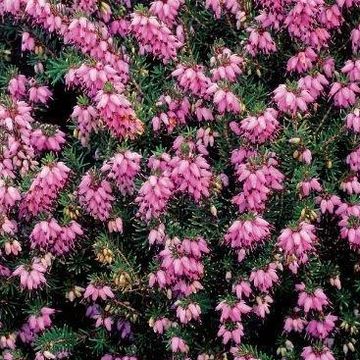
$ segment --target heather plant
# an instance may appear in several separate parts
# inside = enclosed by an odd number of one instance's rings
[[[0,0],[0,360],[86,359],[113,360],[169,359],[178,360],[311,360],[360,359],[360,55],[360,0]]]

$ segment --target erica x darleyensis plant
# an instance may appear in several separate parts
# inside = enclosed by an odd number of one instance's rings
[[[259,0],[255,1],[217,0],[92,1],[0,0],[0,181],[0,359],[66,359],[139,360],[144,358],[205,360],[223,358],[239,360],[299,359],[312,360],[358,359],[359,293],[358,285],[360,237],[359,177],[360,13],[359,0]]]

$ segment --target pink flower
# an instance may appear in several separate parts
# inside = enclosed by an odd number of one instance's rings
[[[166,107],[167,110],[157,114],[156,116],[152,118],[152,123],[154,131],[160,130],[161,125],[164,124],[167,129],[168,133],[170,133],[179,125],[186,124],[186,121],[190,113],[190,105],[189,101],[187,97],[181,98],[173,98],[168,95],[162,95],[156,104],[157,106]]]
[[[205,254],[209,253],[209,249],[204,239],[200,238],[193,239],[184,239],[182,242],[179,238],[169,239],[165,245],[165,249],[160,252],[159,257],[160,265],[159,270],[155,273],[150,274],[149,284],[151,288],[157,284],[161,288],[169,288],[176,294],[182,294],[187,296],[203,288],[200,282],[204,274],[204,266],[201,260],[204,255]]]
[[[170,339],[170,343],[171,351],[174,353],[180,352],[182,353],[186,353],[189,351],[189,347],[186,342],[182,338],[175,336]]]
[[[305,263],[308,259],[307,254],[314,249],[315,244],[317,240],[315,233],[315,226],[306,222],[302,222],[293,228],[286,228],[282,230],[277,243],[279,248],[288,256],[297,258],[300,263]]]
[[[226,300],[224,300],[218,304],[216,308],[216,310],[221,311],[221,315],[220,320],[222,323],[227,321],[240,322],[243,314],[247,314],[251,311],[251,307],[246,304],[244,300],[239,300],[241,301],[231,303],[227,303]]]
[[[298,156],[298,160],[306,164],[311,164],[312,158],[312,154],[310,150],[306,148],[301,149]]]
[[[105,316],[101,314],[96,314],[98,315],[94,315],[92,318],[96,320],[95,325],[96,328],[101,326],[105,328],[106,330],[110,332],[114,323],[114,320],[109,316]]]
[[[210,171],[210,166],[202,155],[195,155],[191,153],[186,154],[187,151],[181,155],[173,157],[169,163],[171,170],[170,176],[174,184],[177,191],[188,193],[197,202],[204,198],[210,197],[210,183],[212,175]]]
[[[31,184],[30,188],[25,194],[24,198],[20,206],[20,215],[26,217],[31,217],[35,216],[41,212],[51,212],[54,203],[58,196],[59,192],[63,189],[67,182],[69,176],[70,170],[63,162],[55,162],[43,167]]]
[[[171,327],[172,322],[167,318],[163,317],[155,320],[152,326],[154,332],[159,334],[163,334],[164,332],[165,331]]]
[[[310,346],[306,347],[304,347],[301,356],[304,360],[335,360],[335,359],[331,351],[325,346],[324,345],[322,349],[317,349]]]
[[[225,244],[229,245],[237,251],[242,250],[246,251],[253,248],[257,245],[262,243],[269,238],[270,234],[270,224],[259,216],[250,213],[248,214],[244,214],[240,219],[235,221],[229,228],[224,236],[224,240]]]
[[[176,18],[180,9],[180,8],[183,4],[183,0],[166,0],[168,1],[160,0],[156,0],[151,3],[151,5],[149,9],[150,13],[158,18],[168,26],[170,27],[176,22]]]
[[[356,133],[360,133],[360,109],[356,107],[356,108],[346,116],[346,127],[350,130]]]
[[[333,214],[336,207],[340,205],[342,203],[340,198],[336,195],[329,194],[325,194],[321,196],[317,196],[316,201],[319,205],[320,203],[320,209],[323,214],[327,212],[330,214]]]
[[[351,36],[350,34],[351,40],[353,53],[355,53],[359,50],[360,46],[360,26],[356,27],[358,28],[354,28],[351,32]]]
[[[225,346],[231,339],[235,344],[239,344],[241,343],[241,339],[244,335],[244,331],[243,325],[239,322],[235,322],[237,323],[229,322],[231,323],[226,323],[221,325],[217,334],[220,337],[222,337],[222,341]]]
[[[309,70],[313,67],[313,63],[317,60],[317,55],[314,51],[314,50],[309,47],[304,50],[306,51],[301,51],[296,55],[290,58],[287,63],[287,71],[290,72],[295,71],[299,73],[301,73],[305,72]]]
[[[80,225],[76,222],[72,221],[66,226],[60,226],[57,221],[53,218],[51,218],[50,221],[43,221],[36,224],[30,235],[31,248],[35,248],[44,249],[51,252],[55,254],[65,254],[73,248],[78,237],[83,235],[83,231]]]
[[[132,194],[134,190],[134,182],[136,177],[140,170],[140,163],[141,157],[138,153],[127,150],[126,151],[118,153],[105,162],[101,169],[102,173],[107,173],[107,179],[114,180],[118,188],[123,195]]]
[[[241,24],[245,19],[246,15],[244,10],[242,9],[241,4],[236,1],[230,0],[226,0],[222,1],[218,0],[206,0],[205,5],[206,9],[210,9],[213,11],[216,18],[219,19],[223,13],[224,14],[229,13],[235,16],[236,20],[236,28],[240,28]]]
[[[258,289],[262,292],[263,292],[267,293],[274,285],[274,284],[278,282],[279,278],[276,272],[276,264],[272,263],[271,263],[263,270],[264,269],[253,270],[250,275],[249,280],[253,283],[254,287]]]
[[[342,286],[341,285],[340,277],[341,276],[337,275],[330,278],[330,284],[339,290],[340,290]]]
[[[209,147],[213,147],[215,143],[215,137],[216,139],[219,135],[216,131],[212,131],[209,126],[208,128],[199,128],[196,134],[196,140],[197,138],[196,144],[198,151],[203,155],[209,155],[209,153],[207,149]]]
[[[307,322],[306,321],[306,320],[296,316],[294,317],[287,317],[285,320],[284,327],[284,331],[288,332],[288,333],[293,331],[296,332],[301,333],[303,330]]]
[[[52,323],[52,321],[51,316],[55,314],[55,309],[50,308],[46,307],[44,307],[40,309],[39,314],[35,315],[31,315],[28,319],[28,324],[30,329],[35,333],[41,332],[43,331],[47,328],[51,327]]]
[[[333,74],[335,70],[335,60],[331,57],[329,57],[322,61],[322,69],[324,73],[327,78],[332,78]]]
[[[280,84],[274,91],[274,100],[278,107],[280,111],[290,114],[294,116],[298,112],[307,112],[309,104],[314,103],[314,98],[310,94],[308,90],[302,89],[297,86],[292,88],[284,84]]]
[[[177,51],[182,45],[182,44],[166,25],[160,21],[154,16],[147,16],[137,11],[132,14],[132,20],[130,25],[130,29],[141,47],[141,51],[144,53],[150,53],[159,58],[165,63],[169,62],[171,60],[175,60],[177,55]]]
[[[31,102],[45,104],[52,98],[52,93],[48,88],[47,86],[39,86],[35,85],[29,88],[29,99]]]
[[[5,254],[8,255],[12,254],[15,256],[17,256],[21,251],[22,250],[21,245],[17,240],[13,240],[9,239],[11,240],[6,241],[4,245],[5,250]]]
[[[340,234],[341,238],[348,240],[350,247],[356,249],[360,249],[360,216],[359,212],[354,209],[350,209],[341,215],[341,219],[339,223],[340,230]]]
[[[121,218],[119,217],[117,217],[117,218],[109,220],[108,225],[108,229],[110,233],[115,232],[123,233],[123,222]]]
[[[277,51],[276,45],[272,38],[270,33],[266,30],[260,29],[247,28],[246,30],[250,33],[246,47],[245,46],[246,50],[250,55],[255,56],[259,53],[267,54],[267,55]]]
[[[148,180],[144,182],[139,191],[138,195],[134,201],[139,204],[138,216],[148,221],[153,218],[157,218],[162,214],[166,207],[168,202],[172,195],[174,190],[174,184],[171,179],[167,175],[163,175],[159,176],[151,175]]]
[[[300,182],[298,185],[298,186],[300,190],[300,196],[301,198],[309,196],[311,191],[321,192],[322,190],[322,188],[318,180],[319,179],[313,178],[312,179],[308,179]]]
[[[87,14],[91,14],[96,11],[97,5],[97,4],[95,0],[75,0],[73,6],[75,10],[84,12]]]
[[[347,60],[345,63],[345,64],[341,70],[342,73],[346,74],[350,82],[356,82],[360,80],[360,60],[356,59],[358,60]]]
[[[9,349],[14,350],[16,347],[16,335],[15,333],[11,333],[9,334],[0,336],[0,349]],[[1,353],[4,355],[3,358],[5,360],[9,360],[4,356],[6,356],[6,352]],[[12,360],[12,359],[13,358],[9,359]]]
[[[27,78],[23,75],[18,75],[14,77],[9,81],[8,90],[10,94],[14,99],[18,100],[25,97],[26,93],[26,87],[28,83],[28,82]]]
[[[240,113],[244,110],[244,106],[241,101],[233,92],[226,88],[220,88],[217,84],[213,84],[207,89],[207,94],[213,95],[213,101],[216,107],[218,112],[221,114],[228,112],[236,114]]]
[[[210,59],[210,65],[214,68],[210,70],[212,77],[212,81],[215,82],[222,80],[231,82],[235,82],[238,76],[242,74],[244,65],[244,60],[241,56],[232,53],[230,49],[226,48],[219,48],[215,49],[216,54]]]
[[[110,287],[106,285],[104,286],[89,284],[86,288],[84,294],[83,293],[84,299],[92,299],[90,300],[95,301],[99,298],[103,299],[101,300],[105,300],[108,298],[114,298],[114,296],[115,296]]]
[[[257,144],[261,144],[267,141],[272,139],[276,134],[278,130],[280,125],[278,119],[278,113],[275,109],[271,108],[267,108],[265,111],[257,116],[249,116],[242,120],[241,119],[240,125],[233,121],[230,124],[230,128],[236,135],[245,137],[247,139],[251,142]]]
[[[115,199],[112,195],[112,190],[110,185],[107,180],[103,180],[96,178],[94,173],[89,172],[85,175],[84,175],[79,185],[77,193],[80,203],[86,212],[90,214],[94,219],[98,219],[102,221],[106,220],[110,217],[110,213],[112,209],[112,204]]]
[[[35,290],[42,286],[42,285],[46,283],[46,279],[45,279],[44,275],[47,269],[47,267],[38,259],[33,259],[32,263],[28,266],[25,265],[21,265],[16,268],[12,274],[12,276],[16,276],[20,277],[20,286],[22,289]]]
[[[266,315],[270,313],[270,306],[272,302],[273,304],[273,300],[270,295],[267,295],[263,296],[257,296],[256,299],[256,305],[253,306],[253,312],[259,317],[264,319],[266,316]]]
[[[34,149],[35,149],[39,152],[47,151],[60,152],[62,145],[64,145],[66,141],[65,138],[65,134],[56,127],[49,125],[45,125],[47,126],[42,126],[38,128],[31,133],[31,143]]]
[[[335,327],[335,323],[338,318],[339,317],[329,314],[328,314],[324,316],[319,320],[314,320],[314,319],[309,322],[306,328],[306,332],[310,335],[314,337],[319,339],[323,339],[327,338],[334,329]]]
[[[283,189],[284,175],[276,168],[277,162],[273,156],[273,154],[269,154],[264,157],[259,156],[255,153],[239,149],[232,152],[231,161],[235,166],[237,178],[239,182],[243,184],[243,191],[232,199],[232,202],[238,206],[241,213],[247,210],[254,211],[263,211],[271,191],[278,191]]]
[[[21,51],[33,51],[35,47],[35,39],[27,32],[23,32],[22,34]]]
[[[202,97],[207,93],[208,89],[212,83],[210,79],[204,73],[204,67],[200,65],[191,66],[179,64],[176,68],[171,74],[177,81],[180,87],[187,91],[188,91],[197,96]]]
[[[12,183],[8,180],[4,181],[0,179],[0,210],[4,212],[14,207],[16,203],[20,200],[21,200],[21,196],[19,191],[16,187],[9,185]]]
[[[97,108],[106,125],[114,137],[120,138],[128,138],[132,139],[143,132],[143,124],[137,117],[134,110],[132,108],[131,104],[125,96],[117,92],[112,86],[107,83],[109,88],[110,89],[104,89],[107,91],[100,90],[97,94],[95,98],[97,102]]]
[[[356,175],[349,174],[341,183],[340,185],[340,189],[345,192],[346,192],[351,195],[354,194],[359,194],[360,192],[360,184],[359,180]]]
[[[192,320],[200,320],[201,310],[200,306],[196,303],[191,302],[187,304],[186,303],[184,304],[180,301],[177,302],[176,315],[178,319],[179,319],[182,324],[186,324]]]
[[[348,155],[346,159],[346,163],[349,165],[350,169],[356,172],[359,172],[360,170],[360,147],[357,148],[357,149],[353,151]]]
[[[306,76],[299,79],[298,83],[298,87],[301,89],[308,91],[311,96],[315,99],[317,99],[323,92],[324,94],[324,87],[326,87],[329,83],[325,76],[323,74],[319,73],[315,75],[306,75]]]
[[[319,17],[320,22],[328,29],[334,29],[340,27],[344,20],[341,10],[338,4],[332,4],[334,5],[328,4],[330,5],[325,6],[322,10]],[[339,0],[342,1],[344,0]]]
[[[321,288],[316,288],[315,290],[311,292],[301,291],[298,298],[297,305],[302,308],[303,308],[305,313],[308,313],[310,310],[323,311],[323,308],[329,305],[329,301],[327,297]]]
[[[109,64],[105,64],[101,62],[98,62],[93,64],[82,64],[78,67],[72,67],[65,76],[65,81],[67,86],[79,86],[84,90],[86,94],[92,98],[108,84],[111,84],[114,89],[121,93],[124,89],[125,76],[122,74]],[[84,96],[80,96],[78,99],[78,106],[83,107],[89,106],[89,100]]]
[[[165,241],[167,237],[166,238],[165,229],[165,225],[161,223],[158,227],[151,230],[148,237],[149,243],[150,245],[157,244],[164,244]]]
[[[98,126],[98,119],[97,121],[98,114],[96,109],[92,106],[80,105],[75,106],[72,115],[71,113],[71,118],[76,121],[77,127],[77,136],[83,146],[87,145],[90,139],[90,135],[92,132],[97,130]]]
[[[248,298],[252,292],[252,290],[249,282],[245,281],[241,281],[238,283],[233,285],[232,289],[233,291],[236,295],[239,300],[243,299],[243,297],[247,297]]]
[[[334,103],[334,105],[341,108],[346,108],[355,104],[358,92],[359,93],[360,93],[360,89],[357,84],[351,82],[347,84],[345,84],[338,82],[334,82],[336,83],[333,83],[330,90],[329,95],[330,99],[332,96]]]

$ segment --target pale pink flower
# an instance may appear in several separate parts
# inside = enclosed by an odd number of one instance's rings
[[[335,358],[332,353],[330,349],[325,346],[323,346],[322,350],[318,350],[316,347],[316,349],[310,346],[306,347],[304,347],[302,352],[301,355],[302,359],[307,360],[335,360]]]
[[[335,106],[341,108],[346,108],[355,104],[357,97],[356,95],[360,93],[360,89],[357,84],[352,82],[345,83],[336,82],[332,84],[329,94],[329,97],[332,98]]]
[[[316,288],[313,292],[308,292],[304,290],[299,293],[297,304],[299,307],[303,308],[304,312],[307,313],[311,310],[322,311],[328,304],[329,306],[329,301],[323,290],[320,288]]]
[[[29,100],[34,103],[38,103],[45,104],[51,99],[53,94],[47,86],[41,86],[35,85],[31,87],[30,87],[28,91],[29,93]]]
[[[268,266],[263,269],[253,270],[250,275],[249,279],[253,284],[253,286],[263,292],[267,293],[279,280],[279,278],[276,271],[277,265],[271,262]]]
[[[215,54],[210,60],[210,64],[212,68],[210,71],[212,75],[212,81],[215,82],[222,80],[231,82],[235,82],[238,76],[242,74],[244,66],[244,59],[240,56],[236,54],[233,54],[231,50],[227,48],[215,48]]]
[[[358,59],[354,60],[348,60],[346,61],[344,66],[341,68],[341,72],[347,75],[347,79],[348,78],[350,82],[356,82],[360,80],[360,60]]]
[[[264,319],[266,316],[266,315],[270,313],[270,307],[273,302],[273,300],[270,295],[266,295],[264,296],[257,296],[256,299],[256,305],[253,306],[253,312],[259,317]]]
[[[278,107],[280,111],[290,114],[294,116],[298,112],[307,112],[310,104],[314,102],[314,98],[310,94],[308,90],[302,89],[298,86],[294,87],[290,87],[284,84],[280,84],[274,91],[274,100]]]
[[[257,245],[262,243],[269,238],[270,234],[270,224],[259,216],[250,213],[248,214],[244,214],[240,219],[235,221],[229,228],[224,236],[224,240],[225,244],[229,245],[233,248],[238,251],[243,250],[247,251],[253,248]]]
[[[325,194],[317,197],[316,198],[316,203],[320,205],[320,209],[323,214],[327,212],[330,214],[334,213],[336,207],[337,207],[342,203],[340,198],[336,195],[329,194]]]
[[[23,32],[22,35],[21,47],[21,51],[33,51],[35,47],[35,39],[27,32]]]
[[[192,302],[183,304],[180,300],[178,302],[174,304],[177,304],[176,313],[177,318],[179,319],[181,323],[186,324],[193,320],[195,320],[195,321],[200,319],[201,311],[199,304]]]
[[[334,329],[335,327],[335,323],[338,318],[338,317],[331,314],[328,314],[323,316],[318,320],[313,319],[309,322],[306,328],[306,332],[310,335],[316,338],[320,339],[324,339],[328,337]]]
[[[278,119],[278,111],[272,108],[266,108],[265,111],[255,116],[249,116],[242,120],[241,119],[240,126],[237,122],[233,121],[229,124],[231,129],[236,135],[244,137],[253,143],[257,144],[261,144],[267,141],[272,139],[276,134],[280,126]]]
[[[174,353],[180,352],[181,353],[186,353],[189,351],[189,347],[186,342],[186,341],[179,337],[175,336],[170,339],[170,343],[171,351]]]
[[[152,326],[154,332],[159,334],[163,334],[166,330],[170,328],[172,323],[168,318],[164,317],[163,318],[159,318],[155,320]]]
[[[130,28],[131,32],[133,33],[141,48],[140,50],[144,53],[150,53],[159,58],[165,63],[169,62],[171,60],[175,60],[177,55],[177,51],[182,45],[182,44],[166,25],[154,16],[147,16],[137,11],[131,14],[132,18]]]
[[[108,229],[110,233],[114,232],[123,233],[123,222],[121,218],[119,217],[117,217],[117,218],[109,220],[108,223]]]
[[[314,178],[309,179],[305,180],[304,180],[299,183],[298,185],[300,192],[300,197],[303,198],[309,196],[311,192],[320,192],[322,191],[322,187],[318,179]]]
[[[250,33],[246,47],[245,46],[246,50],[250,55],[255,56],[259,53],[267,54],[267,55],[277,51],[276,45],[269,32],[263,29],[247,28],[246,30]]]
[[[108,160],[107,160],[100,170],[107,175],[107,179],[114,180],[116,184],[122,195],[131,194],[134,192],[134,184],[135,178],[138,174],[140,170],[140,163],[141,157],[138,153],[127,150],[116,154]]]
[[[346,117],[346,128],[356,133],[360,133],[360,108],[357,107],[351,111]]]
[[[86,299],[92,299],[90,300],[95,301],[99,298],[103,300],[105,300],[109,298],[114,298],[114,294],[109,286],[105,285],[95,285],[91,283],[87,286],[83,295],[85,300]]]
[[[102,221],[106,220],[110,217],[110,213],[112,209],[112,204],[115,199],[112,194],[112,190],[110,184],[107,180],[102,180],[96,177],[94,173],[89,172],[85,175],[84,175],[79,185],[77,193],[78,195],[79,201],[84,210],[91,215],[94,219],[98,219]]]
[[[305,326],[307,322],[306,320],[302,318],[297,316],[292,316],[294,317],[288,317],[285,319],[284,326],[284,331],[288,332],[296,332],[301,333],[304,329]]]
[[[287,63],[287,71],[290,72],[295,71],[299,73],[302,73],[307,71],[311,69],[313,66],[317,58],[317,54],[314,51],[314,50],[309,47],[302,51],[300,52],[294,56],[289,59]]]
[[[360,192],[360,183],[358,177],[355,175],[350,174],[344,178],[340,185],[340,189],[345,192],[346,192],[351,195],[354,194],[359,194]]]
[[[241,343],[241,339],[244,335],[244,330],[243,325],[239,322],[234,323],[230,322],[232,323],[226,323],[221,325],[217,334],[219,336],[217,337],[222,337],[222,341],[225,346],[231,339],[235,344],[239,344]]]
[[[182,64],[178,64],[176,68],[171,74],[177,81],[180,87],[187,91],[188,91],[197,96],[201,97],[205,96],[209,88],[212,83],[210,79],[204,73],[204,67],[200,65],[191,66]]]
[[[221,311],[220,322],[232,321],[233,322],[240,322],[242,318],[242,316],[247,314],[251,312],[251,307],[246,304],[244,300],[242,300],[235,302],[228,303],[225,299],[216,306],[216,310]]]

